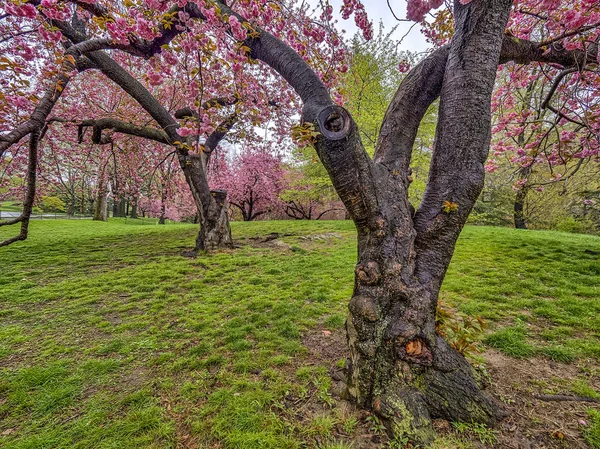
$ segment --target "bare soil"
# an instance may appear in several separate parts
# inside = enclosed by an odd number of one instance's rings
[[[482,354],[491,384],[488,391],[509,414],[495,428],[496,444],[482,443],[475,433],[466,432],[458,434],[450,422],[435,419],[434,425],[439,435],[454,435],[468,441],[474,449],[587,449],[591,447],[585,442],[582,432],[587,418],[586,408],[600,407],[598,403],[572,401],[545,401],[536,397],[545,394],[571,394],[566,388],[570,381],[579,377],[585,371],[589,384],[596,390],[600,389],[600,371],[597,363],[591,360],[570,364],[559,363],[543,358],[515,359],[490,348]],[[380,432],[374,433],[369,412],[356,410],[346,401],[340,397],[342,372],[335,362],[348,356],[346,340],[343,330],[330,331],[326,329],[317,329],[303,335],[303,344],[309,350],[307,358],[317,365],[328,366],[332,377],[332,394],[336,400],[334,406],[357,413],[360,419],[358,430],[347,440],[353,447],[370,449],[387,447],[388,438]],[[315,401],[310,405],[304,404],[298,419],[305,420],[307,414],[318,413],[322,407]]]

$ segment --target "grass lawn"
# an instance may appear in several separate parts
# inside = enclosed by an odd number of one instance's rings
[[[0,445],[1,449],[90,448],[325,448],[402,447],[380,435],[380,425],[372,417],[341,405],[330,395],[332,365],[343,363],[343,348],[332,361],[324,345],[317,357],[311,342],[337,338],[335,345],[343,347],[342,330],[353,283],[356,248],[354,226],[345,221],[233,223],[233,233],[240,247],[188,260],[178,254],[193,244],[197,225],[139,226],[135,220],[112,219],[107,223],[72,220],[32,221],[29,240],[0,250]],[[547,393],[569,393],[600,398],[600,238],[573,234],[471,226],[463,232],[441,294],[443,300],[465,313],[482,316],[490,326],[483,343],[506,361],[574,368],[569,376],[546,377],[526,386]],[[557,447],[569,447],[572,432],[577,443],[600,449],[600,411],[588,404],[574,413],[586,423],[555,437]],[[459,424],[438,439],[437,448],[491,447],[495,431]],[[286,233],[281,247],[260,243],[259,237],[274,232]],[[15,231],[0,228],[0,240]]]
[[[22,203],[18,202],[8,201],[6,201],[0,204],[0,211],[13,212],[21,212],[23,208]]]

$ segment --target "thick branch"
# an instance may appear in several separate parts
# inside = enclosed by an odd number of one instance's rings
[[[0,136],[0,158],[9,147],[19,142],[22,138],[36,130],[41,131],[44,126],[48,116],[70,81],[70,73],[75,70],[81,71],[91,68],[90,61],[86,58],[78,58],[85,52],[93,49],[110,48],[111,44],[107,39],[100,39],[90,41],[82,42],[81,45],[73,45],[66,51],[61,70],[53,84],[46,91],[43,97],[36,106],[29,119],[8,133]]]
[[[393,98],[386,113],[379,135],[375,155],[375,162],[383,164],[391,171],[397,171],[406,175],[409,167],[413,146],[421,121],[431,104],[439,97],[449,51],[449,46],[444,46],[434,52],[418,64],[403,80]],[[402,176],[405,183],[408,176]]]
[[[0,242],[0,247],[7,246],[17,241],[26,240],[28,233],[28,228],[36,192],[36,181],[38,154],[39,132],[35,130],[30,134],[28,167],[27,176],[27,190],[25,199],[23,203],[23,210],[20,216],[15,219],[0,222],[0,226],[11,225],[21,222],[21,228],[19,234],[13,237]]]
[[[209,152],[212,152],[218,145],[225,136],[231,129],[237,121],[237,115],[234,113],[229,116],[219,124],[215,130],[205,141],[204,145]]]
[[[401,173],[405,174],[409,164],[413,145],[421,121],[428,108],[439,96],[446,66],[449,47],[442,47],[434,52],[411,70],[401,83],[388,109],[382,125],[375,155],[375,161]],[[499,63],[514,62],[521,65],[536,62],[560,64],[565,67],[581,70],[587,64],[595,63],[598,52],[598,44],[590,45],[585,51],[580,49],[568,50],[555,44],[549,49],[540,47],[539,43],[520,39],[504,34]]]
[[[254,29],[259,33],[259,37],[246,39],[245,43],[251,50],[251,57],[262,61],[271,67],[285,79],[299,95],[304,104],[304,120],[312,122],[316,118],[316,114],[324,107],[333,104],[327,89],[319,77],[300,55],[289,46],[271,34],[259,28]],[[215,2],[225,14],[235,16],[242,22],[248,22],[245,18],[236,13],[222,2],[216,0]]]
[[[418,235],[414,243],[417,251],[416,277],[436,296],[453,253],[456,240],[483,186],[485,161],[489,150],[491,123],[490,103],[504,36],[503,31],[506,25],[512,0],[493,0],[489,2],[475,2],[465,5],[455,2],[456,31],[451,46],[443,82],[438,122],[427,188],[413,222]]]
[[[583,68],[587,64],[596,62],[598,53],[598,44],[590,44],[586,49],[579,49],[567,50],[562,45],[554,43],[548,47],[542,46],[538,43],[517,38],[513,36],[505,36],[502,45],[500,60],[501,64],[512,61],[518,64],[528,64],[532,62],[537,62],[559,64],[566,68],[573,67]]]
[[[93,143],[97,144],[101,143],[101,131],[107,129],[111,129],[119,133],[126,134],[151,140],[167,145],[171,145],[172,143],[166,133],[158,129],[147,127],[143,127],[111,118],[105,118],[101,119],[94,119],[84,120],[79,123],[80,132],[78,133],[81,143],[82,129],[88,127],[92,127],[94,131]]]

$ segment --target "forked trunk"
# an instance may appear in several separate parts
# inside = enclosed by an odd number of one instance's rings
[[[351,355],[347,368],[348,393],[360,406],[373,410],[384,422],[393,436],[405,436],[418,443],[427,443],[435,437],[431,421],[438,418],[454,421],[476,422],[490,424],[500,415],[499,409],[481,390],[467,361],[436,333],[436,312],[439,291],[431,288],[431,284],[440,285],[444,274],[429,274],[442,277],[436,282],[421,283],[417,275],[416,232],[414,228],[411,209],[404,193],[407,185],[383,167],[374,166],[371,172],[376,180],[373,188],[379,213],[364,222],[356,220],[358,235],[358,261],[355,271],[355,285],[346,326]],[[440,210],[440,220],[448,215]]]

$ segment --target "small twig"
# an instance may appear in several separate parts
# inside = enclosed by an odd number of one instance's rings
[[[568,401],[587,402],[600,403],[600,399],[596,398],[581,396],[570,395],[560,394],[555,395],[533,395],[534,398],[537,399],[549,402],[554,401]]]

